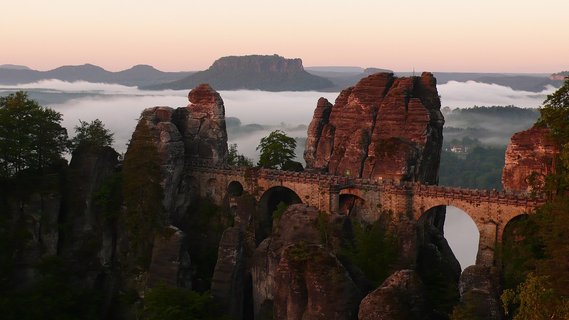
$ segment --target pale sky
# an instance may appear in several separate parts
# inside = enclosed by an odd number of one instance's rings
[[[69,0],[5,0],[0,5],[0,64],[21,64],[40,70],[49,70],[62,65],[95,64],[112,71],[123,70],[137,64],[150,64],[163,71],[204,70],[220,56],[255,54],[277,54],[290,58],[302,58],[305,66],[345,66],[378,67],[402,71],[416,70],[490,72],[537,72],[550,73],[569,69],[569,0],[430,0],[373,1],[299,0],[278,1],[264,0],[195,1],[169,0],[99,0],[95,1]]]

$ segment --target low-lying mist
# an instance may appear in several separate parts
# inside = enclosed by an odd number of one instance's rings
[[[187,105],[187,90],[144,91],[123,85],[85,82],[68,82],[57,80],[44,80],[39,82],[22,85],[8,86],[0,86],[0,96],[19,90],[28,91],[29,95],[45,106],[49,106],[63,114],[64,118],[63,124],[68,129],[70,136],[74,135],[74,126],[78,125],[79,120],[90,121],[98,118],[104,122],[107,127],[115,133],[115,148],[120,152],[124,152],[142,110],[149,107],[160,106],[182,107]],[[312,117],[318,98],[324,97],[333,102],[339,93],[327,92],[272,92],[242,90],[238,91],[219,91],[225,103],[226,117],[237,118],[239,123],[228,124],[229,143],[236,143],[240,152],[256,161],[258,157],[256,149],[260,139],[273,130],[279,129],[296,138],[299,143],[297,155],[302,158],[303,144],[306,134],[306,128]],[[451,82],[438,86],[443,107],[461,108],[488,105],[512,105],[536,108],[541,104],[547,94],[553,92],[554,88],[550,88],[540,93],[516,91],[508,87],[474,82]],[[487,137],[488,142],[495,138],[499,144],[504,143],[504,138],[500,137]],[[467,129],[459,123],[452,122],[452,127]],[[500,125],[488,122],[488,126],[496,128]]]
[[[531,108],[536,108],[540,106],[545,99],[547,95],[554,92],[556,88],[549,86],[541,92],[517,91],[509,87],[502,86],[495,84],[488,84],[471,81],[463,82],[451,81],[445,84],[436,86],[441,97],[443,107],[448,106],[452,108],[461,108],[477,106],[502,106],[513,105],[518,107]]]

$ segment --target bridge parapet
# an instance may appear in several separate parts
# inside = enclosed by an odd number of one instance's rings
[[[310,184],[315,184],[339,190],[349,188],[407,194],[411,193],[418,196],[429,197],[441,197],[460,200],[478,202],[490,202],[514,205],[535,207],[546,202],[544,194],[517,193],[491,190],[471,189],[420,184],[415,182],[396,181],[391,179],[379,179],[375,180],[362,178],[352,178],[325,173],[315,172],[300,172],[258,168],[250,168],[230,166],[215,166],[205,161],[194,160],[190,162],[192,170],[225,175],[240,175],[271,180],[285,180],[289,182],[300,182]]]

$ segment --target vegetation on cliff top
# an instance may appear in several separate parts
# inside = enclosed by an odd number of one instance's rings
[[[260,158],[257,165],[267,168],[274,169],[281,169],[286,170],[292,163],[295,157],[296,139],[289,137],[282,130],[275,130],[266,137],[262,138],[257,148],[260,152]]]
[[[511,222],[505,232],[502,257],[505,290],[502,296],[504,307],[508,312],[508,318],[516,320],[535,319],[569,319],[569,270],[567,260],[569,253],[569,240],[566,235],[569,225],[569,136],[569,78],[560,89],[548,97],[540,111],[541,116],[539,124],[551,128],[552,136],[562,149],[555,173],[546,178],[546,188],[552,196],[549,202],[538,209],[536,213]]]
[[[74,128],[77,135],[70,140],[72,150],[73,149],[77,149],[79,146],[86,145],[101,147],[109,147],[113,145],[114,139],[114,135],[110,130],[105,127],[101,120],[96,119],[90,122],[79,120],[80,124]]]
[[[25,169],[40,170],[49,167],[62,160],[62,155],[67,149],[67,130],[61,126],[62,115],[54,110],[40,106],[37,102],[28,98],[27,93],[21,91],[0,98],[0,177],[10,177]]]

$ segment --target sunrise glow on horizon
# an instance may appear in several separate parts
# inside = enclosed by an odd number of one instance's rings
[[[91,63],[112,71],[125,70],[137,64],[148,64],[165,71],[204,70],[219,57],[230,55],[278,54],[288,58],[302,58],[305,66],[352,66],[385,68],[400,71],[420,70],[476,72],[529,72],[550,73],[569,69],[569,43],[567,39],[569,0],[522,1],[502,0],[484,0],[473,2],[438,0],[428,2],[415,0],[400,3],[375,1],[288,1],[284,2],[262,1],[227,1],[203,2],[168,0],[159,2],[142,0],[84,2],[67,0],[45,1],[20,0],[0,5],[4,14],[0,22],[0,34],[4,48],[0,52],[0,64],[17,64],[40,70],[48,70],[64,65]]]

